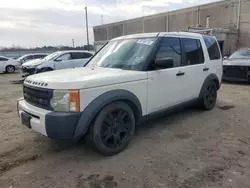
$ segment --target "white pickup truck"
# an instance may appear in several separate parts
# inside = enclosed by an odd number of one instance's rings
[[[220,87],[222,75],[222,58],[217,41],[214,37],[191,33],[181,32],[172,33],[156,33],[138,34],[120,37],[112,40],[105,45],[83,68],[59,70],[30,76],[24,81],[23,92],[24,97],[18,100],[18,111],[23,125],[52,139],[80,139],[86,136],[98,152],[105,155],[113,155],[123,150],[130,142],[133,136],[136,125],[151,115],[187,104],[195,103],[200,105],[203,109],[210,110],[216,105],[217,93]]]

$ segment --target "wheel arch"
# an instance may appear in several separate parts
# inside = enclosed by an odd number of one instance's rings
[[[81,114],[81,115],[75,129],[74,138],[80,138],[84,136],[87,132],[91,124],[101,110],[107,105],[116,101],[121,101],[125,103],[130,106],[133,111],[135,116],[136,122],[137,123],[141,120],[142,114],[142,109],[141,104],[139,100],[132,92],[125,90],[113,90],[102,94],[93,100],[84,110]]]
[[[220,87],[220,83],[218,78],[216,74],[212,73],[208,75],[204,81],[200,91],[199,98],[200,99],[201,99],[205,91],[205,88],[212,82],[214,82],[216,85],[218,91]]]

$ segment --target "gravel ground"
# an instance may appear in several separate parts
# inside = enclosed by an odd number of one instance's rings
[[[82,143],[75,144],[67,143],[56,143],[28,129],[20,124],[16,110],[16,99],[22,95],[22,86],[8,83],[12,79],[19,78],[19,74],[11,75],[1,74],[0,87],[0,188],[25,188],[29,187],[40,188],[49,188],[53,187],[64,188],[68,187],[85,188],[165,188],[203,188],[208,187],[217,188],[221,187],[250,188],[250,96],[250,85],[228,84],[222,84],[217,105],[212,111],[201,111],[194,108],[190,108],[168,116],[152,120],[137,128],[134,140],[124,152],[112,157],[104,157],[97,154]]]

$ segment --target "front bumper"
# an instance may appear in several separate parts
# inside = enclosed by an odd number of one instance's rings
[[[55,140],[70,139],[74,139],[74,135],[78,121],[81,115],[81,113],[66,112],[54,112],[42,109],[34,106],[28,103],[22,98],[18,100],[17,105],[18,113],[20,118],[21,118],[21,114],[24,113],[28,116],[29,116],[30,122],[30,128],[35,131],[49,137],[50,138]]]
[[[27,77],[27,76],[35,74],[36,70],[35,66],[34,68],[23,67],[22,65],[21,69],[22,77]]]
[[[250,66],[225,66],[224,64],[223,69],[223,80],[228,81],[247,82],[250,82]]]

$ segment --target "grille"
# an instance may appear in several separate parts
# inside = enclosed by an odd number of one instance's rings
[[[223,72],[225,77],[229,77],[236,78],[246,79],[248,74],[248,71],[250,71],[250,66],[223,66]]]
[[[26,101],[31,104],[40,108],[48,110],[52,110],[50,103],[51,97],[52,99],[53,91],[52,89],[47,89],[32,87],[23,85],[23,93],[25,101]]]
[[[34,69],[36,68],[30,68],[22,67],[21,71],[22,69],[22,73],[25,73],[34,74],[36,70]]]

